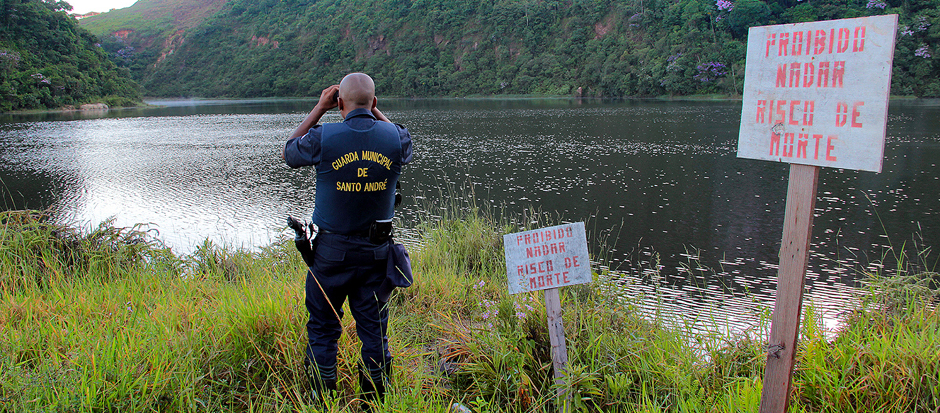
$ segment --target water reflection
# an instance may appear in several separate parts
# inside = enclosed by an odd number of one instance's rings
[[[532,206],[568,221],[586,221],[595,254],[623,272],[622,285],[628,295],[658,296],[639,305],[664,305],[692,318],[728,320],[741,330],[767,309],[773,297],[787,183],[787,165],[735,158],[739,102],[600,101],[557,99],[507,100],[461,100],[379,100],[388,117],[409,127],[415,137],[416,159],[402,177],[407,201],[400,215],[411,226],[429,203],[441,198],[441,186],[468,186],[472,191],[444,196],[468,196],[517,220]],[[313,100],[256,100],[248,101],[161,101],[161,107],[109,111],[86,120],[76,113],[0,117],[0,173],[7,207],[52,208],[64,217],[93,225],[113,215],[120,226],[151,222],[168,244],[185,253],[207,238],[220,243],[251,248],[267,244],[284,231],[284,215],[309,216],[313,206],[313,177],[309,169],[292,170],[283,165],[279,156],[285,138],[313,105]],[[823,169],[820,179],[806,296],[830,323],[850,298],[858,267],[879,259],[889,244],[901,244],[919,233],[924,246],[936,245],[940,219],[937,214],[940,147],[940,104],[936,101],[892,102],[883,174]],[[330,113],[324,121],[337,121],[339,116]]]

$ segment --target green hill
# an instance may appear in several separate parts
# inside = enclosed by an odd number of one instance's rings
[[[940,54],[940,3],[935,0],[648,0],[377,0],[367,3],[343,0],[140,0],[132,7],[85,19],[81,23],[101,37],[102,46],[154,96],[248,97],[317,95],[321,89],[352,70],[372,73],[382,94],[405,96],[454,96],[512,94],[572,95],[580,91],[587,96],[641,96],[717,94],[736,95],[742,91],[747,28],[752,26],[897,13],[901,15],[892,91],[896,95],[940,96],[940,67],[935,56]]]
[[[172,54],[190,32],[221,9],[227,0],[145,0],[136,2],[132,6],[85,18],[80,21],[82,25],[100,38],[100,43],[117,64],[132,71],[138,80],[143,79],[153,66],[162,62],[167,55]]]
[[[131,80],[128,71],[117,67],[97,44],[98,38],[80,27],[75,20],[66,13],[72,7],[65,2],[49,0],[0,0],[0,83],[0,111],[58,108],[102,101],[112,106],[132,104],[140,100],[139,86]]]

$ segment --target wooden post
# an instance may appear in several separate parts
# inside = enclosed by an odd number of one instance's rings
[[[567,369],[568,359],[564,330],[562,322],[562,310],[560,301],[558,288],[544,289],[544,297],[546,309],[548,326],[548,331],[550,340],[555,382],[560,385]],[[563,387],[558,386],[558,412],[564,412],[567,404],[567,398],[566,393]]]
[[[819,167],[796,164],[791,164],[789,177],[787,199],[778,273],[778,282],[770,334],[768,342],[768,352],[763,384],[760,413],[785,413],[788,407],[793,367],[799,327],[805,277],[812,234],[813,215],[816,198]]]

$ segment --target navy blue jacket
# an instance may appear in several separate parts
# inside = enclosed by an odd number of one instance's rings
[[[331,232],[345,234],[358,234],[367,232],[372,221],[390,219],[394,216],[394,193],[402,165],[412,161],[412,145],[410,133],[401,125],[378,121],[369,109],[356,109],[347,114],[344,122],[317,125],[310,129],[306,135],[291,139],[286,144],[284,154],[287,165],[293,168],[316,165],[317,177],[315,206],[312,221],[320,228]]]

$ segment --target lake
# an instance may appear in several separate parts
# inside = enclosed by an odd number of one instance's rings
[[[755,328],[756,315],[768,313],[773,300],[789,165],[735,157],[741,102],[703,101],[536,99],[380,99],[380,107],[391,119],[408,127],[415,138],[415,159],[401,176],[405,203],[399,213],[406,228],[423,214],[432,214],[448,198],[491,208],[514,222],[528,221],[535,209],[560,222],[585,221],[594,252],[619,273],[627,296],[640,296],[638,310],[669,307],[674,315],[729,323],[737,331]],[[49,209],[60,219],[92,226],[112,216],[120,227],[146,222],[175,251],[187,254],[206,239],[231,247],[258,248],[286,233],[286,214],[309,218],[313,208],[314,178],[310,168],[293,170],[284,165],[279,156],[285,140],[315,102],[311,100],[150,101],[160,107],[89,112],[0,115],[0,183],[4,208]],[[889,246],[932,247],[940,242],[940,100],[898,100],[890,103],[883,173],[823,169],[820,174],[806,297],[822,314],[828,328],[836,327],[838,314],[850,305],[860,269],[878,267]],[[339,115],[330,112],[323,121],[339,121]]]

